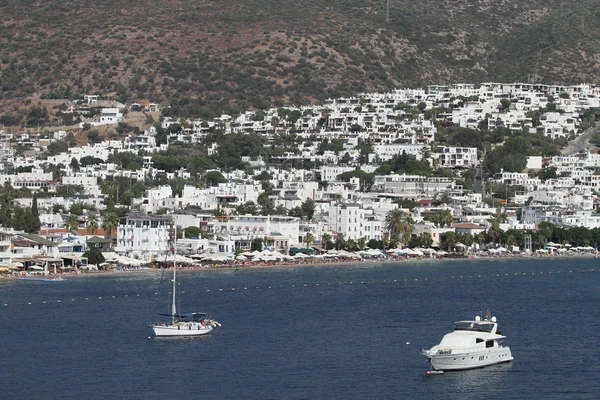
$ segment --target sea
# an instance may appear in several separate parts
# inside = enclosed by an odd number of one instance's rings
[[[148,326],[158,313],[167,311],[171,273],[161,277],[160,271],[76,277],[61,283],[0,280],[0,391],[2,399],[479,399],[598,399],[600,395],[600,260],[575,258],[530,258],[376,263],[184,271],[178,274],[181,310],[207,312],[223,325],[208,335],[195,338],[155,338]],[[488,312],[495,316],[515,359],[512,363],[427,377],[428,364],[418,350],[436,345],[443,335],[451,331],[455,320],[470,319]]]

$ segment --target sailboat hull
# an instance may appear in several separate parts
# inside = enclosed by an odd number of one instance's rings
[[[152,326],[155,336],[159,337],[168,336],[197,336],[204,335],[210,333],[213,329],[213,327],[209,325],[203,325],[199,323],[177,323],[179,324],[170,325],[166,324],[156,325]]]

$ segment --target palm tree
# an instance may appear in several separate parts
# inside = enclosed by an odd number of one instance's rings
[[[323,250],[328,250],[330,246],[332,238],[330,234],[326,233],[324,233],[321,238],[321,246]]]
[[[362,250],[366,248],[366,239],[365,237],[361,237],[356,241],[357,247],[358,245],[359,250]]]
[[[452,247],[454,247],[458,241],[457,235],[455,232],[449,231],[448,232],[444,232],[441,236],[441,245],[451,251]]]
[[[433,245],[433,239],[430,233],[428,232],[422,232],[420,236],[420,244],[422,247],[429,248]]]
[[[97,231],[98,227],[98,221],[97,214],[95,213],[89,213],[86,227],[88,231],[92,233],[92,236]]]
[[[344,248],[345,246],[345,238],[343,233],[337,233],[335,240],[335,248],[338,250],[340,250]]]
[[[468,233],[464,233],[460,235],[460,241],[468,247],[472,247],[471,246],[474,242],[474,238],[472,234]]]
[[[452,223],[454,219],[453,215],[451,211],[447,209],[442,209],[444,210],[439,210],[436,215],[437,217],[437,221],[439,221],[439,226],[442,227],[450,226]]]
[[[68,219],[67,222],[67,226],[69,229],[69,231],[77,231],[79,227],[79,220],[78,216],[74,214],[70,214]]]
[[[113,212],[108,211],[102,215],[102,227],[105,231],[105,237],[110,238],[112,234],[117,228],[119,224],[119,218],[117,214]]]
[[[305,236],[303,240],[306,245],[307,248],[309,248],[311,243],[313,243],[315,238],[314,239],[314,235],[312,233],[308,232]]]
[[[389,211],[386,215],[385,220],[385,228],[389,233],[391,239],[396,238],[403,244],[408,242],[412,234],[412,225],[413,221],[405,212],[398,208]]]

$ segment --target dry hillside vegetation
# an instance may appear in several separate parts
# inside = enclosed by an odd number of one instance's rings
[[[451,0],[391,0],[390,20],[386,23],[385,0],[227,0],[182,1],[174,0],[143,0],[90,2],[86,0],[21,0],[0,2],[0,103],[8,114],[14,105],[30,96],[45,98],[74,98],[87,93],[112,94],[119,101],[150,101],[170,105],[170,112],[177,115],[210,117],[225,112],[235,113],[246,109],[306,103],[369,90],[385,90],[400,86],[412,87],[453,82],[512,81],[543,81],[549,83],[596,82],[600,74],[598,30],[599,12],[594,1],[536,0]]]

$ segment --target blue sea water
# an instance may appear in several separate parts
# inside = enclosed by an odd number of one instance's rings
[[[598,339],[600,324],[600,259],[523,259],[519,260],[461,260],[440,263],[433,262],[297,267],[263,269],[186,271],[181,274],[182,303],[186,311],[207,311],[224,326],[200,338],[153,338],[147,325],[152,319],[160,274],[146,273],[111,276],[78,277],[63,283],[0,281],[0,316],[2,337],[0,383],[3,399],[144,399],[163,398],[260,399],[597,399],[600,395],[600,373]],[[455,320],[471,318],[488,309],[497,317],[515,359],[512,363],[480,369],[426,377],[428,366],[418,349],[436,345]],[[159,311],[165,311],[167,293],[163,289]]]

